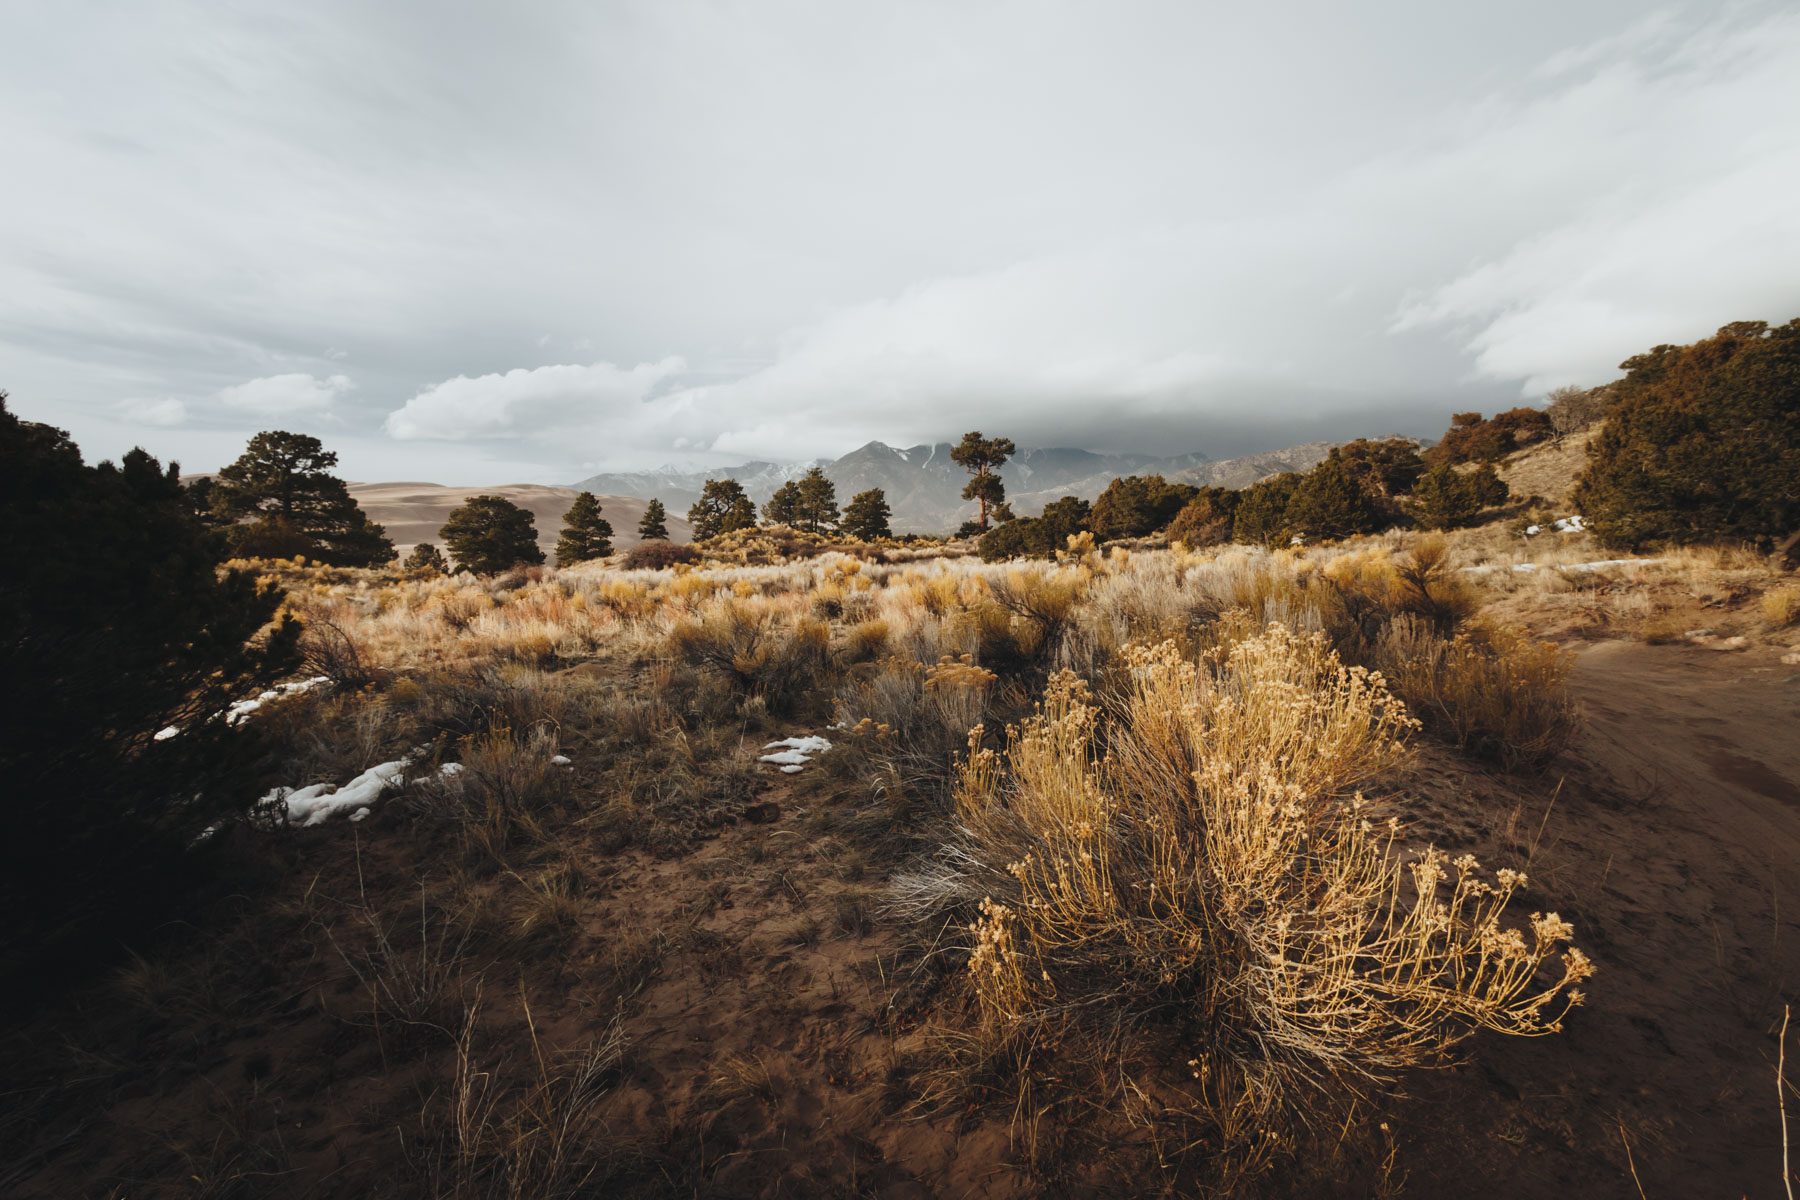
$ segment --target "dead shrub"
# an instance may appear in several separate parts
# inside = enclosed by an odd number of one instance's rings
[[[627,1044],[616,1017],[599,1035],[572,1052],[557,1055],[541,1044],[528,1004],[525,1011],[531,1042],[532,1072],[524,1082],[510,1086],[503,1082],[508,1064],[504,1057],[486,1066],[478,1064],[475,1045],[480,1007],[479,998],[468,1009],[456,1042],[456,1064],[448,1095],[432,1094],[421,1113],[428,1158],[420,1164],[435,1196],[455,1200],[561,1200],[591,1194],[590,1186],[612,1161],[611,1144],[598,1108],[622,1064]]]
[[[1800,586],[1784,585],[1767,591],[1761,596],[1760,605],[1765,620],[1776,628],[1784,628],[1800,621]]]
[[[1538,769],[1548,764],[1567,744],[1579,726],[1579,713],[1566,685],[1575,656],[1550,642],[1537,641],[1512,628],[1478,624],[1449,640],[1438,636],[1423,619],[1403,616],[1391,623],[1376,646],[1375,657],[1393,686],[1427,727],[1465,753],[1497,760],[1509,769]]]
[[[678,544],[659,539],[641,541],[626,552],[621,560],[621,568],[628,570],[664,570],[679,564],[693,564],[700,560],[700,553],[690,545]]]
[[[823,677],[828,661],[829,626],[805,616],[783,621],[781,613],[769,607],[732,597],[678,623],[668,636],[668,649],[679,659],[713,672],[729,681],[741,695],[760,695],[773,710],[789,707]]]
[[[1130,650],[1131,693],[1104,728],[1081,682],[1065,672],[1051,681],[1038,713],[1010,730],[1004,755],[982,748],[975,734],[960,769],[956,800],[963,833],[929,868],[899,881],[900,908],[917,915],[980,896],[970,933],[968,976],[987,1020],[1056,1036],[1068,1022],[1097,1021],[1115,1028],[1153,1011],[1182,1013],[1194,1077],[1245,1080],[1267,1111],[1294,1098],[1298,1085],[1336,1075],[1379,1079],[1438,1060],[1442,1051],[1483,1028],[1524,1035],[1554,1032],[1592,966],[1566,942],[1571,931],[1555,914],[1533,917],[1526,931],[1502,923],[1508,901],[1525,880],[1509,869],[1487,878],[1469,856],[1449,865],[1435,847],[1405,863],[1396,844],[1397,830],[1354,790],[1398,762],[1413,721],[1376,675],[1342,665],[1323,640],[1272,628],[1198,664],[1168,646]],[[1215,1132],[1229,1132],[1245,1092],[1213,1096]],[[1544,985],[1535,976],[1560,950],[1562,977]]]

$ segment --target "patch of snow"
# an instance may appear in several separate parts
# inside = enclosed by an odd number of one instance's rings
[[[564,766],[571,766],[572,760],[567,756],[559,754],[552,757],[550,761],[555,765]]]
[[[764,749],[778,751],[760,756],[758,761],[778,765],[785,774],[797,773],[812,762],[812,756],[832,750],[832,743],[821,735],[808,737],[790,738],[766,744]]]
[[[414,762],[409,756],[369,769],[341,786],[324,783],[301,788],[275,787],[258,801],[257,809],[268,811],[289,825],[307,827],[318,825],[341,813],[352,813],[350,820],[360,820],[367,816],[372,806],[386,792],[399,789],[405,782],[405,772]],[[460,763],[445,763],[437,771],[438,778],[453,778],[465,769]]]
[[[1670,561],[1664,558],[1639,558],[1595,561],[1571,564],[1549,564],[1527,563],[1514,564],[1510,569],[1515,572],[1526,573],[1542,570],[1588,572],[1616,568],[1659,564]],[[1484,573],[1506,568],[1499,564],[1483,564],[1459,568],[1459,571],[1469,573]]]
[[[325,675],[308,679],[284,683],[251,698],[232,703],[222,715],[227,723],[234,726],[241,723],[262,706],[271,701],[306,691],[331,681]],[[164,741],[179,735],[182,727],[171,725],[160,730],[153,736],[153,740]]]
[[[1552,527],[1558,532],[1578,532],[1587,529],[1587,523],[1584,517],[1579,515],[1559,519],[1554,522]]]

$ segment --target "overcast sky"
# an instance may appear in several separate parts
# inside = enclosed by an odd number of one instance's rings
[[[1023,444],[1224,456],[1323,437],[1442,431],[1450,411],[1536,401],[1555,384],[1604,382],[1624,356],[1743,320],[1800,316],[1800,14],[1791,3],[1677,4],[1652,12],[1636,0],[1247,4],[956,0],[554,3],[0,2],[0,381],[17,413],[70,428],[91,461],[139,444],[194,471],[216,469],[263,427],[309,431],[339,451],[349,478],[569,482],[596,469],[838,456],[875,437],[899,446],[983,429]]]

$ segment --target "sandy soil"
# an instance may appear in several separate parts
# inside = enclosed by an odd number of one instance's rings
[[[1402,1156],[1420,1192],[1488,1179],[1495,1195],[1552,1196],[1580,1183],[1597,1195],[1635,1195],[1625,1145],[1649,1196],[1771,1196],[1780,1194],[1780,1134],[1775,1076],[1776,1037],[1784,1005],[1800,995],[1800,670],[1694,648],[1609,641],[1582,646],[1574,683],[1588,716],[1585,731],[1545,781],[1534,788],[1483,776],[1447,756],[1432,753],[1419,764],[1417,785],[1438,815],[1420,829],[1447,844],[1486,844],[1495,862],[1530,857],[1531,904],[1558,911],[1576,925],[1577,941],[1599,965],[1587,1008],[1573,1015],[1564,1034],[1531,1042],[1487,1038],[1475,1044],[1473,1065],[1411,1081],[1412,1101],[1395,1110]]]
[[[349,490],[370,519],[384,526],[403,559],[418,542],[430,541],[444,548],[440,530],[451,511],[475,494],[501,495],[533,513],[540,547],[551,560],[566,512],[579,493],[572,488],[518,484],[483,487],[453,487],[422,482],[350,483]],[[614,526],[614,548],[623,551],[638,543],[636,531],[648,502],[634,497],[599,495],[603,516]],[[689,541],[687,521],[671,512],[666,520],[672,541]]]
[[[1407,1195],[1634,1197],[1633,1165],[1647,1196],[1780,1196],[1774,1034],[1800,980],[1800,670],[1743,655],[1610,641],[1582,645],[1574,682],[1589,718],[1575,745],[1542,779],[1492,774],[1438,747],[1424,746],[1401,783],[1412,799],[1414,837],[1529,871],[1525,906],[1561,912],[1600,969],[1564,1033],[1535,1040],[1477,1037],[1456,1068],[1408,1076],[1398,1097],[1360,1108],[1338,1183],[1321,1180],[1317,1162],[1289,1165],[1244,1194],[1370,1196],[1369,1149],[1386,1121]],[[1134,1196],[1158,1181],[1117,1177],[1105,1117],[1061,1122],[1047,1171],[1029,1172],[1003,1104],[924,1116],[907,1108],[931,1054],[926,1028],[966,1019],[949,990],[905,973],[910,932],[880,921],[881,873],[890,865],[854,851],[870,799],[822,769],[794,777],[765,773],[759,792],[682,844],[571,848],[586,880],[576,941],[515,980],[491,975],[484,987],[530,994],[538,1033],[549,1046],[576,1046],[619,1014],[632,1048],[603,1111],[622,1158],[610,1195],[915,1197]],[[173,1178],[231,1110],[244,1127],[281,1136],[290,1195],[388,1195],[394,1131],[417,1129],[424,1062],[356,1028],[358,989],[328,957],[308,960],[298,938],[242,952],[270,981],[253,1005],[166,1028],[128,1052],[139,1066],[38,1166],[13,1181],[20,1196],[133,1195],[136,1180]],[[360,835],[372,872],[436,852],[378,816],[360,829],[325,828],[303,846],[311,893],[348,895],[348,842]],[[520,1060],[531,1043],[517,1015],[492,1018],[481,1045]],[[618,1008],[621,946],[651,947],[643,976]],[[64,1034],[55,1018],[29,1035],[45,1043]]]

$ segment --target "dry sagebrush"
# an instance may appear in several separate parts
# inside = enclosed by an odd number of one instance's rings
[[[1272,627],[1194,663],[1166,644],[1130,651],[1131,690],[1112,720],[1102,720],[1081,682],[1068,674],[1052,680],[1037,714],[1010,731],[1004,755],[982,748],[974,735],[957,784],[960,835],[932,867],[900,880],[902,903],[916,912],[955,903],[978,906],[967,969],[985,1015],[1001,1025],[1048,1029],[1084,1013],[1128,1019],[1161,1010],[1186,1015],[1195,1077],[1255,1079],[1260,1106],[1276,1104],[1290,1082],[1336,1074],[1377,1078],[1436,1058],[1479,1028],[1526,1035],[1554,1032],[1591,967],[1556,914],[1533,915],[1526,931],[1505,922],[1507,903],[1525,879],[1509,869],[1486,878],[1471,857],[1449,864],[1435,847],[1407,863],[1399,852],[1394,819],[1380,823],[1356,789],[1396,763],[1414,723],[1377,674],[1342,666],[1323,638]],[[1560,975],[1544,978],[1560,952]]]

